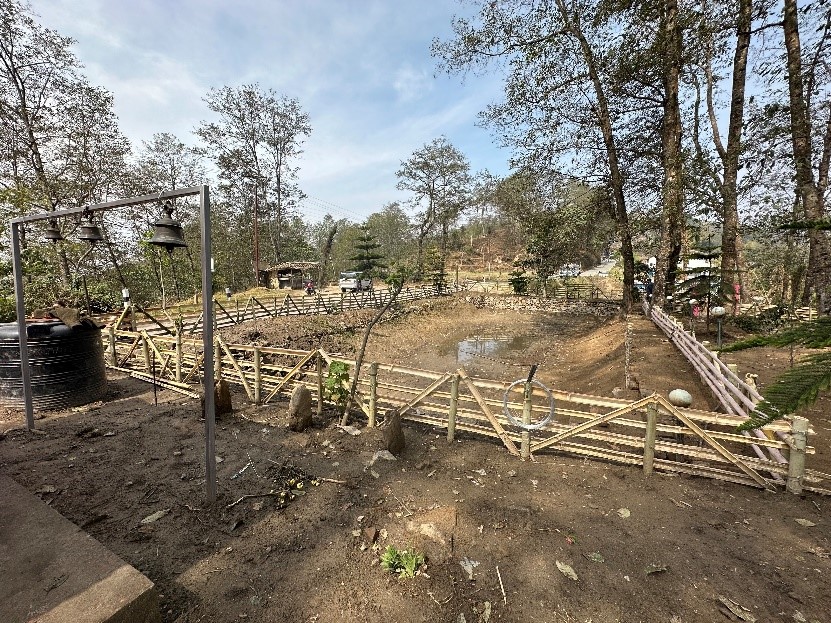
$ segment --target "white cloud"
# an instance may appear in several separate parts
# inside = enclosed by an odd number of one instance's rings
[[[433,85],[432,78],[425,70],[420,71],[408,66],[403,66],[396,72],[393,86],[398,95],[398,101],[408,102],[412,100],[419,99],[425,95],[427,91],[431,90]]]

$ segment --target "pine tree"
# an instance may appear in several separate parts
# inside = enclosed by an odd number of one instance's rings
[[[360,227],[360,233],[357,237],[354,246],[356,251],[355,255],[349,258],[354,264],[356,271],[361,272],[364,277],[377,275],[379,270],[387,267],[382,261],[384,258],[378,251],[379,247],[381,246],[370,232],[368,226],[365,224]]]

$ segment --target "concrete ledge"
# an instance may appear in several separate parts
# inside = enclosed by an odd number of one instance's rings
[[[109,550],[9,478],[0,476],[0,622],[12,623],[158,623],[160,619],[158,596],[152,582]]]

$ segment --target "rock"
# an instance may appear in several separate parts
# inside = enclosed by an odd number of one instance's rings
[[[233,409],[229,385],[223,378],[215,382],[214,396],[215,410],[215,416],[219,416],[232,413]],[[204,418],[205,410],[205,406],[204,395],[201,398],[201,410]]]
[[[386,413],[383,428],[383,434],[384,448],[394,455],[400,454],[405,449],[405,440],[400,415],[397,410],[391,410]]]
[[[289,429],[296,432],[302,432],[312,424],[312,398],[310,390],[302,385],[297,385],[292,392],[289,408]]]
[[[669,393],[668,398],[669,401],[672,405],[680,407],[689,407],[692,403],[692,397],[690,393],[682,389],[674,389]]]
[[[457,521],[457,512],[454,506],[436,508],[416,516],[405,524],[408,531],[422,535],[446,549],[452,550],[454,534]]]
[[[639,389],[628,389],[620,387],[614,387],[612,390],[612,394],[614,398],[629,400],[634,402],[641,399],[641,394]]]
[[[366,539],[370,544],[374,543],[378,535],[378,530],[374,527],[368,527],[363,529],[363,534]]]

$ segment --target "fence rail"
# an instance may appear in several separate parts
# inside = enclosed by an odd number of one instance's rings
[[[751,454],[754,447],[776,452],[796,450],[789,438],[779,439],[774,433],[792,434],[790,426],[780,421],[764,428],[763,438],[749,438],[734,431],[745,418],[740,415],[674,407],[658,394],[634,402],[552,389],[556,407],[548,424],[531,432],[513,424],[503,411],[503,400],[513,412],[526,414],[530,421],[539,421],[549,414],[547,402],[534,390],[505,395],[510,383],[471,377],[463,367],[453,372],[438,372],[377,362],[363,366],[357,393],[357,408],[366,418],[368,426],[375,426],[380,414],[394,408],[407,420],[445,429],[450,442],[461,432],[497,439],[514,455],[527,459],[534,453],[554,451],[642,467],[647,473],[656,470],[690,474],[760,487],[775,488],[785,480],[804,482],[806,489],[831,494],[820,486],[828,476],[807,470],[802,473],[798,462],[783,463],[762,453]],[[308,351],[225,343],[219,336],[215,343],[215,376],[240,386],[251,403],[267,404],[282,400],[298,385],[306,386],[317,400],[317,412],[321,415],[326,399],[322,388],[332,361],[348,363],[353,374],[355,362],[320,350]],[[163,335],[117,330],[112,325],[108,331],[106,359],[111,367],[191,396],[197,395],[190,384],[198,381],[203,360],[202,342],[183,334]],[[812,455],[815,449],[804,444],[796,451]]]

